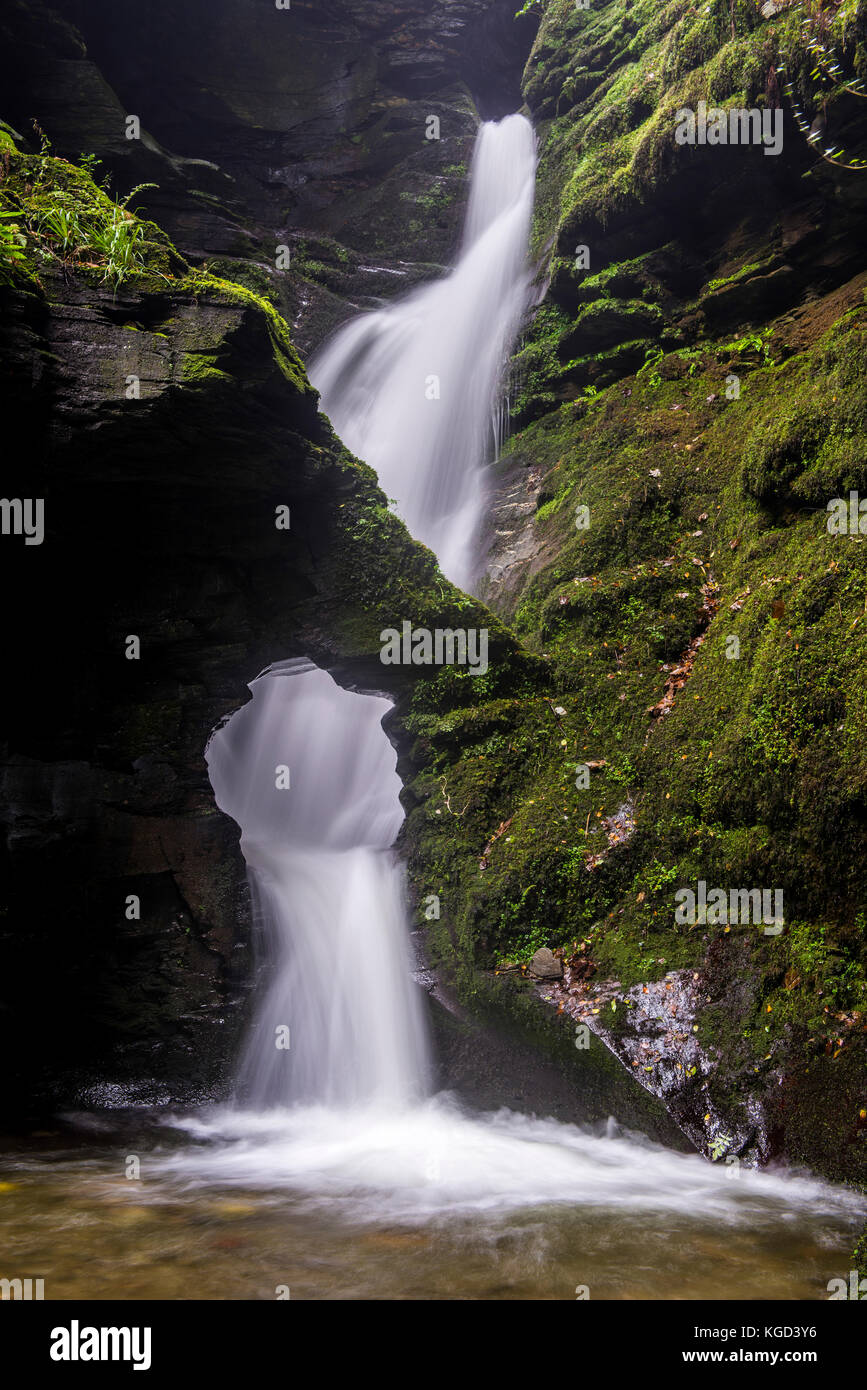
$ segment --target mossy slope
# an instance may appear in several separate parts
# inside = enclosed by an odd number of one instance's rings
[[[525,77],[526,99],[540,129],[540,175],[535,240],[544,299],[515,358],[515,432],[500,464],[501,496],[523,497],[495,546],[487,597],[546,666],[546,686],[456,710],[418,704],[408,726],[416,741],[405,838],[419,896],[439,894],[442,916],[426,926],[434,955],[468,1000],[528,991],[519,968],[541,944],[592,957],[597,975],[630,987],[679,969],[698,970],[707,999],[696,1026],[711,1072],[688,1083],[685,1100],[699,1120],[709,1097],[739,1133],[759,1113],[758,1149],[845,1180],[867,1183],[867,905],[861,872],[867,835],[867,759],[864,752],[866,536],[828,534],[828,501],[867,489],[863,216],[867,175],[842,166],[867,145],[864,101],[850,89],[864,74],[863,15],[848,3],[809,17],[795,4],[766,19],[752,3],[575,6],[549,0]],[[698,103],[784,108],[784,151],[676,147],[674,112]],[[778,937],[751,926],[676,923],[674,893],[703,879],[709,887],[782,889],[786,926]],[[828,126],[818,151],[798,126],[795,107],[809,123],[821,108]],[[810,45],[818,36],[840,61],[831,81]],[[844,145],[845,160],[821,153]]]

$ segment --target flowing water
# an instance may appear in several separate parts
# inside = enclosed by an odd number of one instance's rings
[[[411,978],[402,871],[390,848],[402,819],[394,754],[380,724],[389,702],[350,694],[308,662],[285,662],[253,684],[253,698],[211,742],[208,765],[218,804],[244,828],[241,844],[248,866],[264,984],[263,997],[240,1064],[238,1100],[254,1112],[275,1105],[313,1103],[333,1107],[365,1102],[403,1108],[420,1098],[425,1089],[426,1041],[418,991]],[[276,788],[275,767],[289,767],[289,789]]]
[[[478,568],[474,542],[484,498],[482,466],[497,443],[501,419],[500,378],[527,303],[529,284],[526,255],[534,192],[535,145],[532,127],[523,117],[513,115],[498,124],[488,123],[480,131],[471,172],[471,189],[463,242],[457,264],[449,276],[424,287],[379,312],[364,314],[348,323],[310,364],[310,378],[321,394],[322,408],[349,449],[374,467],[387,496],[394,500],[411,533],[436,552],[443,572],[456,583],[468,588]]]
[[[449,1096],[431,1094],[422,994],[412,980],[402,871],[391,847],[401,819],[394,754],[380,724],[388,702],[347,692],[304,660],[278,664],[252,684],[253,699],[212,739],[207,756],[218,805],[240,824],[252,890],[260,975],[255,1019],[241,1059],[234,1103],[185,1116],[151,1117],[129,1133],[107,1118],[79,1117],[76,1138],[48,1135],[11,1157],[0,1182],[0,1231],[6,1260],[23,1274],[46,1278],[46,1297],[268,1298],[287,1285],[295,1298],[572,1298],[580,1284],[595,1298],[825,1298],[827,1279],[845,1274],[864,1201],[805,1176],[729,1170],[608,1128],[592,1130],[509,1112],[471,1114]],[[464,241],[452,273],[389,307],[352,320],[311,364],[311,375],[344,442],[374,467],[414,534],[436,550],[449,577],[468,584],[475,570],[474,540],[484,499],[483,467],[495,445],[502,370],[527,299],[526,243],[532,206],[535,149],[532,130],[522,117],[511,117],[479,132]],[[140,1159],[140,1176],[129,1176],[129,1154]]]

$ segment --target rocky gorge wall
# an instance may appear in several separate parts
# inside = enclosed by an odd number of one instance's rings
[[[467,165],[479,119],[502,115],[520,105],[520,73],[537,24],[531,17],[515,23],[511,0],[446,0],[373,4],[296,0],[289,11],[251,0],[236,4],[189,0],[182,6],[159,0],[134,19],[101,0],[57,8],[29,0],[14,0],[0,29],[5,118],[28,135],[35,115],[63,157],[94,151],[123,191],[148,180],[159,186],[144,191],[138,203],[166,231],[181,252],[273,297],[288,318],[302,352],[319,342],[352,304],[394,294],[448,262],[457,240],[466,191]],[[292,254],[292,273],[275,274],[276,249],[283,244]],[[126,138],[130,113],[140,120],[140,138]],[[431,116],[439,122],[440,139],[424,139]]]
[[[4,287],[7,428],[28,447],[9,458],[8,495],[44,498],[45,537],[29,547],[22,536],[4,536],[7,674],[3,695],[4,957],[12,989],[5,1017],[25,1101],[48,1091],[80,1094],[87,1073],[136,1083],[143,1099],[193,1091],[217,1079],[235,1040],[237,1004],[249,982],[244,877],[236,826],[215,809],[203,755],[209,732],[246,697],[245,683],[278,656],[310,654],[350,683],[400,692],[400,672],[388,684],[377,659],[379,630],[405,608],[447,627],[467,605],[388,511],[372,473],[345,454],[322,417],[280,320],[249,293],[175,265],[175,273],[111,290],[95,283],[99,272],[64,275],[39,265],[39,285]],[[63,162],[50,160],[46,178],[65,178]],[[13,158],[26,179],[37,160]]]
[[[118,43],[113,8],[83,7],[80,32],[71,9],[16,3],[2,18],[4,256],[0,281],[7,498],[44,500],[46,533],[40,545],[4,533],[1,556],[8,604],[2,726],[4,1033],[13,1043],[8,1079],[10,1114],[56,1104],[150,1103],[213,1096],[226,1079],[251,981],[246,890],[237,827],[215,808],[203,754],[211,730],[247,697],[246,683],[273,660],[305,653],[350,685],[405,696],[406,673],[379,664],[379,630],[403,617],[445,628],[476,611],[492,629],[493,644],[517,660],[506,685],[533,664],[484,609],[453,589],[388,511],[373,474],[343,451],[318,409],[281,309],[324,304],[333,318],[352,312],[349,268],[334,294],[300,234],[328,236],[369,188],[362,224],[372,239],[377,195],[412,251],[414,199],[396,200],[386,171],[410,186],[449,191],[424,251],[445,256],[455,241],[465,173],[433,176],[430,155],[447,162],[470,150],[478,116],[467,80],[473,59],[466,27],[485,23],[489,5],[447,5],[432,18],[451,39],[431,62],[427,8],[297,7],[290,17],[257,6],[149,11],[134,45]],[[141,140],[125,138],[132,100],[143,106]],[[281,236],[292,241],[292,267],[278,272],[274,250]],[[430,108],[443,115],[443,142],[424,140]],[[357,281],[368,295],[385,273],[378,268]],[[341,269],[348,259],[331,237],[327,254]],[[282,25],[282,48],[267,23]]]

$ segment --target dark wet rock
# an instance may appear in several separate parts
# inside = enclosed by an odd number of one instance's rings
[[[238,262],[243,277],[250,261],[259,263],[307,352],[355,309],[402,291],[413,267],[445,266],[456,247],[465,206],[467,169],[480,116],[503,115],[520,106],[520,75],[537,22],[530,17],[516,24],[511,0],[396,0],[392,3],[294,1],[290,10],[256,0],[191,0],[180,8],[171,0],[155,0],[136,24],[135,43],[130,42],[129,19],[109,0],[72,0],[61,8],[35,0],[13,0],[0,20],[0,78],[4,117],[28,136],[34,116],[62,155],[76,160],[83,151],[95,154],[121,194],[143,182],[159,185],[137,194],[136,204],[165,229],[182,252],[196,261],[216,257]],[[278,244],[292,248],[293,269],[275,269]],[[324,237],[342,252],[333,266],[320,247]],[[140,138],[127,139],[127,116],[140,119]],[[427,139],[429,119],[438,120],[440,139]]]
[[[480,593],[494,607],[505,610],[514,594],[514,585],[525,583],[529,566],[540,568],[543,563],[533,522],[539,504],[543,471],[535,467],[518,452],[494,466],[495,488],[485,522],[481,543],[485,557],[485,571]]]
[[[664,326],[664,320],[656,307],[637,301],[622,301],[606,299],[589,304],[580,310],[569,335],[562,340],[562,351],[572,356],[587,356],[612,349],[625,342],[659,336]]]

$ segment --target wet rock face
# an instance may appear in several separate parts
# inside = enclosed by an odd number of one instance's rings
[[[278,548],[255,518],[278,487],[277,462],[313,477],[317,420],[313,396],[287,390],[263,323],[242,306],[78,288],[44,276],[49,303],[5,293],[4,416],[30,443],[9,460],[9,492],[45,498],[46,534],[43,544],[26,550],[4,536],[1,558],[6,591],[26,594],[4,629],[16,676],[3,687],[2,819],[4,823],[3,948],[11,980],[4,1023],[20,1044],[10,1071],[10,1103],[37,1105],[56,1093],[72,1101],[90,1072],[133,1080],[173,1076],[178,1096],[215,1084],[235,1040],[228,1024],[247,971],[244,874],[234,825],[216,812],[202,754],[209,731],[242,697],[264,654],[255,588],[279,563]],[[236,379],[237,402],[184,383],[185,364],[219,361]],[[140,374],[141,400],[126,400],[127,372]],[[267,419],[275,448],[269,459],[258,432]],[[212,495],[213,479],[225,472],[225,504]],[[125,659],[129,635],[139,638],[140,659]],[[304,584],[289,564],[285,593]]]
[[[794,1037],[768,1044],[769,1051],[759,1063],[743,1054],[724,1027],[708,1027],[708,1008],[733,1020],[745,1015],[760,996],[762,986],[747,938],[711,941],[700,967],[669,971],[660,979],[623,988],[617,979],[596,980],[586,952],[566,960],[562,980],[537,984],[535,994],[556,1016],[574,1021],[577,1047],[587,1046],[580,1036],[582,1028],[601,1040],[640,1086],[663,1103],[669,1116],[700,1153],[737,1171],[738,1163],[760,1167],[775,1160],[808,1167],[833,1179],[863,1185],[865,1125],[851,1099],[863,1092],[863,1061],[857,1049],[824,1055],[805,1069]]]
[[[758,1102],[737,1120],[730,1111],[720,1112],[706,1082],[716,1066],[699,1043],[697,1018],[709,997],[700,972],[689,969],[668,972],[662,979],[623,990],[617,980],[587,982],[583,957],[565,966],[562,983],[539,986],[540,996],[599,1037],[631,1072],[643,1088],[663,1101],[669,1114],[698,1149],[716,1159],[731,1155],[751,1163],[766,1161],[769,1155],[768,1121]]]
[[[508,459],[493,466],[494,479],[481,543],[486,567],[481,586],[482,595],[496,610],[507,612],[515,601],[515,586],[526,583],[527,575],[541,568],[545,562],[535,533],[534,520],[541,498],[543,470],[516,450]]]
[[[862,149],[864,137],[863,102],[845,86],[861,74],[858,26],[865,24],[863,12],[819,36],[809,11],[799,12],[800,39],[793,44],[791,5],[748,9],[725,25],[703,9],[701,18],[642,4],[623,6],[608,2],[583,11],[547,4],[524,76],[524,93],[539,134],[538,218],[534,245],[544,269],[545,305],[562,311],[549,372],[540,371],[532,353],[519,357],[517,424],[637,373],[647,359],[687,349],[717,334],[734,338],[844,284],[862,269],[863,181],[822,151]],[[678,146],[674,138],[674,111],[701,98],[731,108],[734,91],[745,92],[746,107],[777,110],[783,142],[773,158],[741,146]],[[830,103],[831,85],[814,101],[809,89],[812,62],[803,44],[831,43],[839,89]],[[724,67],[732,75],[725,101],[715,77]],[[805,139],[814,115],[814,128],[825,132],[819,146]],[[538,341],[550,336],[539,324]]]
[[[464,207],[465,175],[479,119],[520,107],[520,73],[535,30],[535,21],[515,22],[512,0],[444,0],[372,5],[353,0],[323,6],[316,0],[295,0],[287,10],[256,0],[192,0],[183,6],[157,0],[134,18],[107,0],[81,0],[59,10],[35,1],[15,4],[0,25],[5,118],[28,132],[34,114],[64,156],[94,151],[113,173],[122,192],[143,181],[158,183],[138,200],[188,256],[250,258],[273,273],[277,244],[288,244],[316,281],[329,254],[309,238],[325,236],[362,255],[363,262],[446,264],[457,242]],[[353,282],[345,254],[327,277],[340,297],[400,293],[401,281]],[[126,138],[126,120],[133,113],[141,123],[141,139]],[[303,319],[307,305],[296,295],[292,307]]]
[[[603,1042],[594,1039],[591,1048],[576,1050],[564,1018],[553,1014],[541,1036],[538,1029],[523,1031],[509,1011],[500,1009],[480,1021],[434,998],[429,1002],[430,1020],[435,1042],[436,1086],[455,1092],[470,1104],[486,1111],[506,1106],[518,1112],[554,1117],[565,1123],[597,1126],[610,1134],[619,1126],[645,1134],[675,1151],[692,1152],[694,1148],[667,1114],[662,1104],[636,1085],[612,1057]]]

